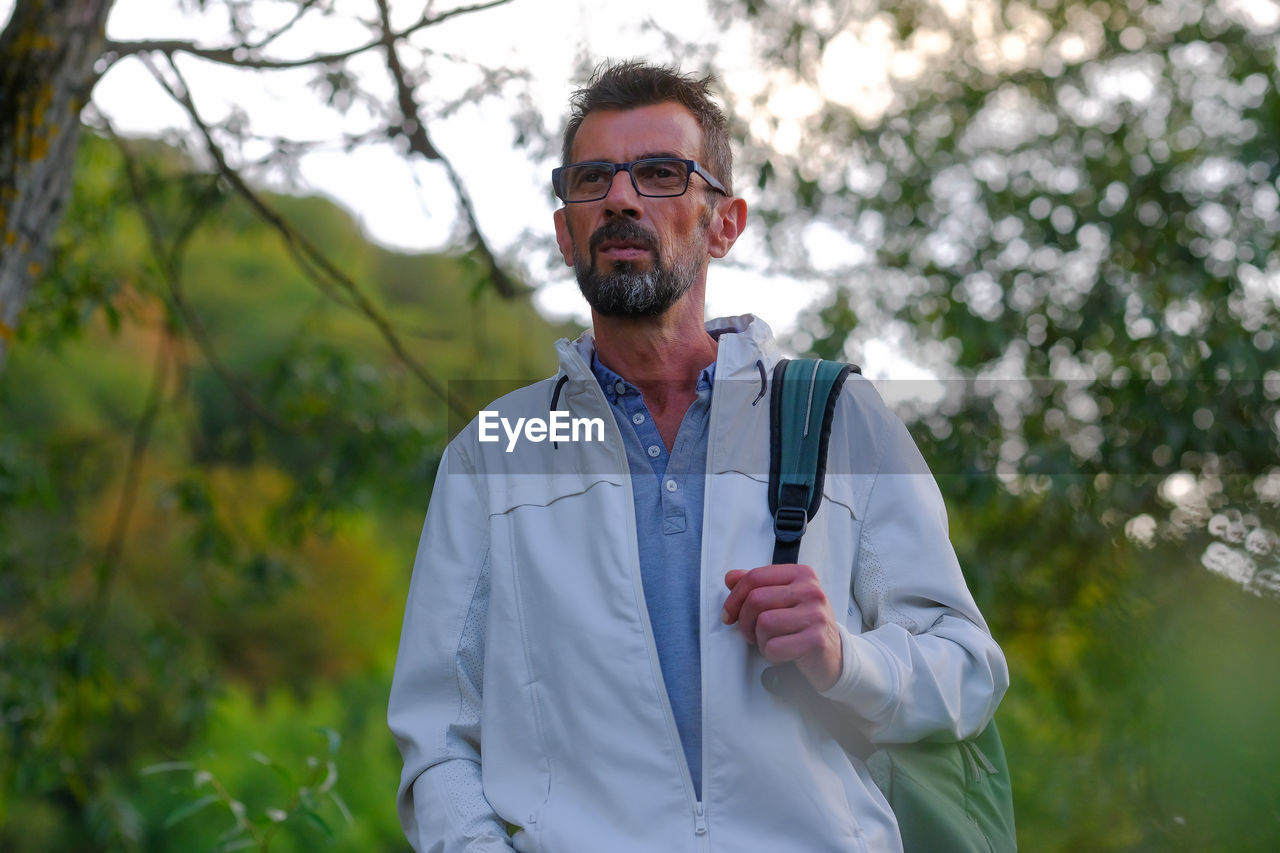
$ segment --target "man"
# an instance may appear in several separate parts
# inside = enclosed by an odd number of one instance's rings
[[[947,535],[941,496],[905,429],[860,376],[846,382],[833,424],[824,502],[802,542],[800,565],[768,565],[774,541],[767,499],[769,424],[766,383],[778,355],[767,326],[749,316],[702,322],[707,264],[729,252],[746,222],[746,204],[733,196],[727,123],[702,82],[661,67],[626,62],[603,70],[576,96],[553,186],[565,205],[554,214],[558,245],[592,309],[593,334],[558,343],[559,373],[492,404],[510,424],[562,412],[602,423],[601,440],[494,441],[475,420],[452,442],[440,465],[411,586],[388,716],[405,761],[398,802],[405,833],[418,851],[890,851],[902,848],[894,815],[861,761],[841,746],[819,705],[876,742],[964,738],[986,726],[1008,683],[1005,662],[965,586]],[[770,689],[769,672],[791,672],[794,690]]]

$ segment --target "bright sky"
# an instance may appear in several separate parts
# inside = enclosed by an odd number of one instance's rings
[[[644,4],[611,0],[517,0],[494,10],[460,16],[440,26],[429,44],[481,65],[529,69],[534,100],[549,130],[558,133],[581,44],[592,59],[641,57],[670,59],[659,35],[641,31],[646,18],[678,28],[684,37],[700,43],[718,44],[722,56],[747,58],[745,32],[732,37],[714,28],[702,0],[648,0]],[[303,159],[300,176],[304,185],[337,200],[354,213],[371,239],[404,250],[428,250],[447,246],[455,226],[454,197],[439,167],[407,161],[386,146],[312,154]],[[471,192],[483,231],[500,252],[529,244],[528,236],[547,238],[552,234],[549,167],[532,167],[524,153],[515,150],[505,102],[491,98],[428,125],[435,144],[453,161]],[[298,93],[306,90],[313,72],[248,75],[183,57],[179,61],[205,118],[217,120],[236,107],[248,115],[256,132],[317,139],[337,137],[345,127],[335,112]],[[720,264],[709,276],[708,313],[718,315],[755,312],[769,321],[776,331],[792,327],[797,314],[825,291],[818,283],[764,277],[749,270]],[[168,98],[140,62],[130,59],[117,63],[97,85],[93,100],[122,134],[153,134],[190,124],[182,110]],[[114,39],[187,38],[212,46],[222,44],[223,18],[193,14],[191,0],[117,0],[107,28]],[[567,267],[553,264],[536,301],[545,313],[587,320],[586,308]],[[278,44],[280,53],[292,56],[352,46],[351,34],[316,26]],[[740,264],[759,266],[759,248],[749,233],[730,256]],[[422,2],[400,2],[392,7],[409,23],[421,12]],[[9,19],[15,0],[0,0],[0,23]],[[533,265],[536,275],[550,261],[542,256]],[[356,2],[347,4],[363,10],[373,4]],[[356,109],[347,129],[361,120]],[[474,81],[449,84],[457,90]]]
[[[750,36],[745,28],[718,29],[711,20],[703,0],[518,0],[497,9],[459,16],[429,31],[430,48],[463,58],[478,67],[528,69],[533,103],[552,134],[558,133],[583,48],[591,60],[638,57],[671,60],[660,34],[644,31],[645,21],[658,21],[699,45],[714,45],[723,81],[737,92],[758,90],[767,82],[751,61]],[[535,167],[513,144],[508,101],[490,98],[460,108],[448,118],[428,118],[432,140],[460,172],[474,200],[482,230],[499,253],[511,252],[545,282],[534,301],[545,314],[590,322],[570,270],[538,247],[552,235],[549,162]],[[441,169],[429,163],[407,160],[385,145],[309,154],[301,160],[299,181],[307,190],[333,197],[353,213],[372,240],[413,252],[447,247],[456,228],[454,196]],[[179,62],[205,120],[217,121],[233,110],[243,111],[256,134],[330,140],[361,126],[362,112],[356,107],[344,119],[307,92],[315,72],[276,72],[254,75],[179,56]],[[825,297],[824,284],[762,274],[765,263],[758,230],[749,226],[726,262],[712,264],[707,296],[709,316],[758,313],[779,333],[791,330],[799,313]],[[128,58],[112,67],[95,88],[93,102],[122,134],[149,135],[190,126],[186,115],[161,89],[140,61]],[[117,40],[183,38],[211,47],[227,43],[223,16],[197,14],[194,0],[117,0],[108,23],[108,35]],[[843,61],[831,69],[829,96],[876,111],[886,78],[874,44],[859,44],[859,63]],[[320,25],[296,29],[276,43],[274,56],[302,57],[356,45],[348,29]],[[789,130],[821,103],[814,91],[795,85],[771,97],[768,108],[784,124],[775,143],[786,148]],[[466,67],[442,61],[426,68],[433,75],[430,91],[462,92],[476,80]],[[920,375],[878,341],[860,355],[872,375]],[[421,0],[400,0],[393,5],[393,23],[409,24],[422,12]],[[371,56],[365,86],[388,86],[377,56]],[[370,0],[336,0],[337,5],[369,14]],[[15,0],[0,0],[0,25],[9,18]],[[285,21],[293,3],[274,4]],[[261,0],[253,9],[270,13],[272,0]],[[739,183],[750,204],[753,187]]]

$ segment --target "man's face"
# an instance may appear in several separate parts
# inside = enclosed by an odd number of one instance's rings
[[[679,300],[704,273],[709,256],[708,229],[712,212],[704,180],[694,175],[683,197],[651,198],[638,195],[628,174],[617,172],[605,199],[567,205],[555,215],[558,244],[566,262],[574,267],[581,291],[595,312],[608,317],[654,317],[662,314]],[[572,162],[594,161],[627,162],[649,157],[676,157],[702,161],[702,133],[695,116],[677,103],[666,103],[627,110],[592,111],[583,121],[574,139]]]

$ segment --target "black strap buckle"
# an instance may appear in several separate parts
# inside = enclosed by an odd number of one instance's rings
[[[782,542],[797,542],[802,538],[807,526],[807,512],[804,508],[782,506],[778,508],[774,515],[774,526],[775,538]]]

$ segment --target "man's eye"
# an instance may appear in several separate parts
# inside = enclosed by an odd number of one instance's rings
[[[577,175],[575,182],[580,185],[596,183],[601,182],[607,179],[609,173],[601,169],[591,169],[587,170],[580,170]]]
[[[641,182],[653,188],[668,191],[678,189],[686,177],[686,172],[683,162],[665,160],[639,165],[634,172]]]
[[[655,164],[653,165],[645,165],[639,170],[642,178],[651,179],[661,179],[670,178],[675,176],[675,172],[669,165],[663,164]]]

